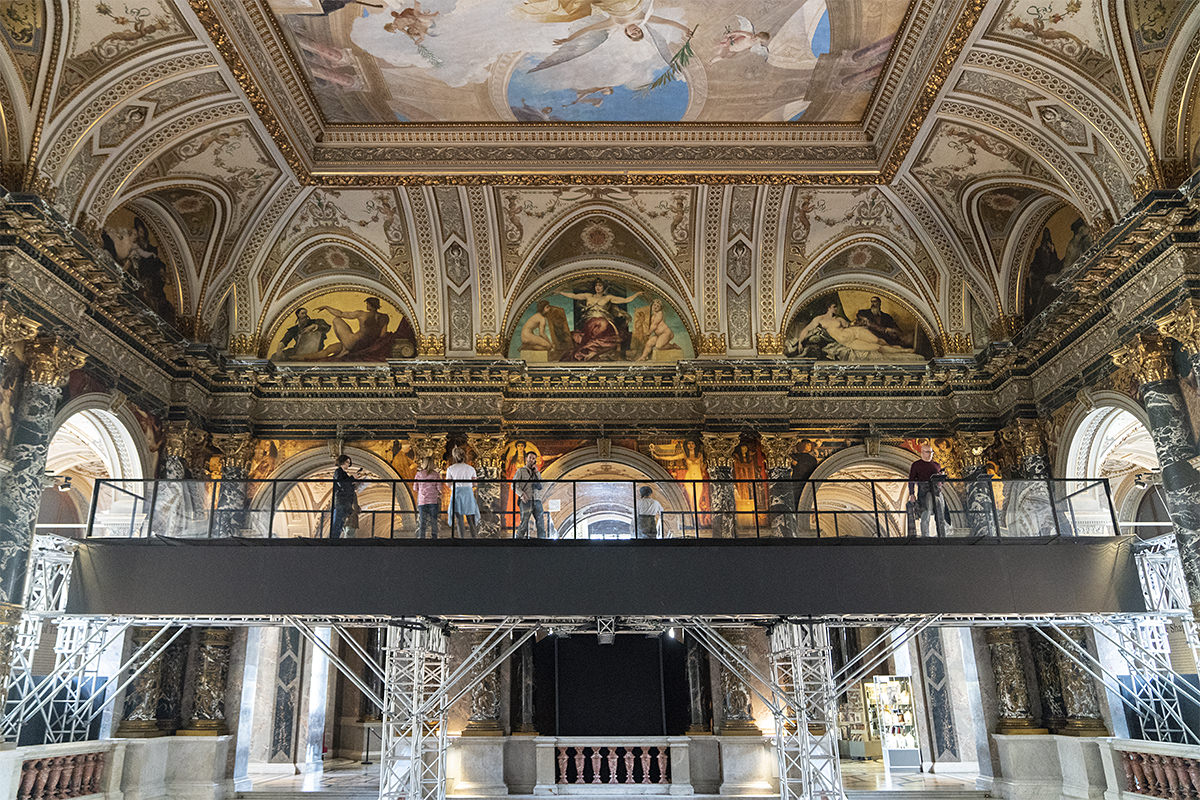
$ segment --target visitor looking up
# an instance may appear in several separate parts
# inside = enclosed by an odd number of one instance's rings
[[[419,469],[414,476],[414,480],[418,514],[418,538],[425,538],[427,529],[431,539],[437,539],[437,520],[441,488],[441,476],[435,468],[433,456],[426,456],[420,460]]]
[[[920,536],[928,536],[929,516],[934,515],[937,534],[942,535],[942,523],[937,507],[941,497],[940,483],[934,477],[944,475],[943,468],[938,462],[933,460],[933,447],[929,444],[923,444],[920,448],[920,458],[911,464],[908,482],[908,493],[911,498],[915,492],[917,510],[920,515]]]
[[[357,504],[356,484],[361,480],[361,469],[357,477],[348,473],[352,466],[352,458],[348,455],[342,454],[337,457],[335,470],[333,476],[332,510],[329,539],[340,539],[349,518],[355,511]]]
[[[513,490],[517,498],[520,515],[520,522],[516,533],[516,537],[528,537],[531,516],[536,526],[537,538],[546,538],[543,503],[539,496],[542,489],[541,476],[536,466],[537,454],[527,450],[523,465],[517,469],[513,476]]]
[[[476,521],[479,511],[474,492],[474,485],[477,475],[475,468],[465,462],[465,450],[460,446],[455,446],[451,452],[451,464],[447,467],[445,475],[447,480],[451,482],[451,498],[449,510],[449,522],[452,538],[456,529],[465,536],[462,519],[465,518],[466,529],[469,529],[471,538],[476,536]]]
[[[652,497],[652,488],[648,486],[641,486],[638,491],[639,497],[637,503],[637,538],[657,538],[659,531],[659,523],[664,509],[660,502]]]

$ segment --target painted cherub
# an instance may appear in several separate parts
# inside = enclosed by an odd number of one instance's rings
[[[712,63],[733,58],[742,52],[751,52],[765,59],[768,55],[768,44],[771,38],[769,33],[756,31],[754,26],[746,17],[735,15],[737,29],[726,28],[725,34],[718,43],[716,55],[712,58]]]
[[[641,354],[634,360],[643,361],[648,359],[654,351],[665,349],[670,346],[675,334],[665,322],[663,301],[656,297],[651,303],[649,323],[645,335],[645,345]]]
[[[402,33],[408,35],[413,42],[418,45],[422,43],[435,24],[433,20],[440,12],[432,12],[422,11],[420,1],[415,1],[412,7],[406,8],[399,12],[391,10],[392,21],[385,24],[384,29],[391,33]]]

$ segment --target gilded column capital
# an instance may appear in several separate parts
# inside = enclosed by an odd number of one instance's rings
[[[1024,318],[1020,315],[1004,315],[1002,314],[992,321],[989,331],[992,338],[997,341],[1011,341],[1024,325]]]
[[[725,433],[701,432],[704,453],[707,463],[710,467],[732,467],[734,453],[741,440],[741,435],[736,433]]]
[[[1189,298],[1164,317],[1155,322],[1160,335],[1176,340],[1188,355],[1200,355],[1200,300]]]
[[[709,333],[700,335],[699,348],[699,353],[703,355],[723,355],[727,351],[725,333]]]
[[[787,468],[790,464],[789,458],[798,445],[799,441],[799,435],[792,433],[764,433],[759,436],[765,460],[765,464],[768,469]]]
[[[502,465],[503,458],[507,445],[506,437],[502,434],[491,434],[469,433],[468,438],[468,445],[475,453],[478,460],[477,467],[498,470]]]
[[[1008,430],[1010,440],[1016,453],[1017,457],[1021,459],[1044,455],[1046,451],[1043,421],[1039,419],[1017,418]]]
[[[955,434],[953,444],[956,455],[965,473],[983,465],[986,460],[985,452],[995,441],[995,431],[963,431]]]
[[[1175,375],[1172,360],[1172,348],[1163,336],[1157,333],[1139,333],[1127,344],[1111,353],[1114,364],[1120,368],[1128,370],[1140,384],[1147,384],[1170,379]]]
[[[178,458],[186,462],[190,462],[199,449],[204,446],[208,433],[189,420],[169,422],[165,434],[165,448],[168,456]]]
[[[256,444],[254,437],[249,432],[242,432],[231,434],[216,434],[212,436],[212,443],[221,455],[220,459],[222,474],[236,473],[242,476],[248,475],[253,460]]]
[[[496,356],[502,354],[502,340],[500,334],[490,333],[478,333],[475,339],[475,350],[477,355],[484,356]]]
[[[65,383],[71,371],[83,366],[86,359],[85,354],[58,337],[35,338],[26,349],[26,356],[29,372],[29,380],[35,384],[58,387]]]
[[[0,301],[0,357],[6,360],[12,356],[16,346],[35,337],[39,327],[37,323],[24,316],[6,301]]]
[[[972,340],[971,334],[969,333],[943,333],[941,337],[940,348],[942,355],[969,355],[973,353]]]
[[[425,456],[430,456],[437,460],[444,458],[448,436],[442,432],[433,434],[408,434],[407,439],[411,446],[414,459],[418,461]]]
[[[784,351],[784,339],[782,335],[770,333],[761,333],[757,335],[757,353],[761,355],[782,355]]]
[[[441,334],[417,334],[417,355],[421,357],[439,357],[445,355],[445,337]]]

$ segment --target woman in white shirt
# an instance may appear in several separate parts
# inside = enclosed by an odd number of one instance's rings
[[[455,446],[451,453],[452,464],[447,467],[444,478],[451,483],[452,493],[449,508],[449,522],[452,537],[454,535],[456,518],[464,517],[472,539],[476,534],[476,518],[479,512],[474,493],[474,482],[478,476],[475,468],[465,462],[465,452],[461,446]]]

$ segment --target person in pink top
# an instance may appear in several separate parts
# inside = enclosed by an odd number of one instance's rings
[[[418,538],[424,539],[427,526],[431,538],[437,538],[437,519],[439,511],[441,487],[441,476],[434,468],[434,459],[430,456],[425,456],[420,463],[420,468],[414,477],[418,515]]]

